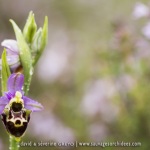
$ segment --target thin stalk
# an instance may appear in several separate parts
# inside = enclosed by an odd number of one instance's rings
[[[20,148],[19,143],[14,137],[10,136],[9,135],[9,139],[10,145],[9,150],[19,150],[19,146]]]

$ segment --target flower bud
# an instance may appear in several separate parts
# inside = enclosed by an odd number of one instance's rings
[[[23,30],[23,35],[25,39],[28,43],[31,43],[35,33],[37,29],[37,26],[35,21],[33,12],[30,12],[29,16]]]

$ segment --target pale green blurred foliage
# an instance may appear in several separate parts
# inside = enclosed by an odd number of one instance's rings
[[[8,20],[13,19],[22,29],[26,18],[30,10],[33,10],[38,25],[42,26],[44,16],[47,15],[49,19],[49,38],[48,45],[41,59],[37,65],[31,86],[30,96],[42,103],[45,109],[42,115],[39,113],[35,115],[31,116],[31,121],[28,129],[23,141],[47,141],[63,139],[67,141],[70,136],[71,140],[84,141],[133,141],[142,142],[142,146],[136,149],[148,150],[150,146],[149,142],[150,134],[150,123],[149,119],[150,113],[150,57],[150,42],[148,38],[142,34],[142,30],[149,18],[142,18],[136,21],[132,14],[136,0],[129,1],[109,0],[110,1],[100,0],[44,0],[22,1],[14,0],[12,1],[1,1],[0,4],[0,39],[1,41],[7,38],[15,38],[12,27]],[[45,136],[41,134],[41,137],[37,136],[35,123],[37,127],[41,124],[50,128],[47,133],[49,136]],[[1,138],[4,143],[8,144],[6,133],[1,123]],[[49,125],[49,119],[63,129],[52,128],[53,124]],[[111,147],[106,149],[115,150],[128,149],[132,148]],[[97,148],[78,147],[73,149],[83,150],[86,149],[101,149]],[[23,147],[19,149],[42,149],[38,148]],[[42,148],[43,150],[50,149],[61,149],[52,147]],[[54,133],[60,137],[55,137],[51,136],[52,129]],[[42,117],[45,118],[45,122],[38,122],[39,117],[42,121]],[[143,1],[148,4],[148,0]],[[46,65],[47,62],[52,63]],[[62,135],[57,132],[62,132]],[[34,117],[38,120],[33,119]]]

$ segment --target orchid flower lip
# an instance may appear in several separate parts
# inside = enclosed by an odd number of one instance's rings
[[[7,86],[8,90],[9,91],[5,92],[5,95],[1,97],[0,98],[0,113],[1,115],[4,110],[6,106],[6,105],[10,105],[13,103],[11,102],[22,103],[24,108],[25,109],[33,111],[31,112],[41,111],[43,108],[43,106],[38,102],[26,96],[24,96],[23,88],[24,80],[24,75],[20,73],[14,73],[11,75],[10,76],[8,80]]]

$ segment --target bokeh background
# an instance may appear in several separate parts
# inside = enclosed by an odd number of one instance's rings
[[[49,37],[48,44],[42,56],[35,69],[29,95],[34,99],[42,103],[46,109],[42,112],[32,114],[30,123],[26,133],[22,140],[25,142],[34,142],[39,141],[48,142],[52,141],[57,142],[62,142],[87,141],[91,142],[110,141],[141,142],[142,146],[135,149],[146,150],[150,148],[150,83],[150,4],[148,0],[108,0],[27,0],[23,1],[17,0],[10,1],[6,0],[0,0],[0,43],[5,39],[15,39],[15,35],[9,19],[13,19],[22,30],[30,10],[34,12],[38,26],[43,26],[44,16],[47,15],[49,19]],[[39,149],[46,150],[54,150],[69,149],[67,150],[102,149],[99,147],[64,147],[21,147],[20,150],[35,150]],[[8,150],[8,136],[1,122],[0,124],[0,150]],[[106,150],[113,150],[132,149],[131,147],[107,147]],[[1,51],[4,49],[1,46]]]

